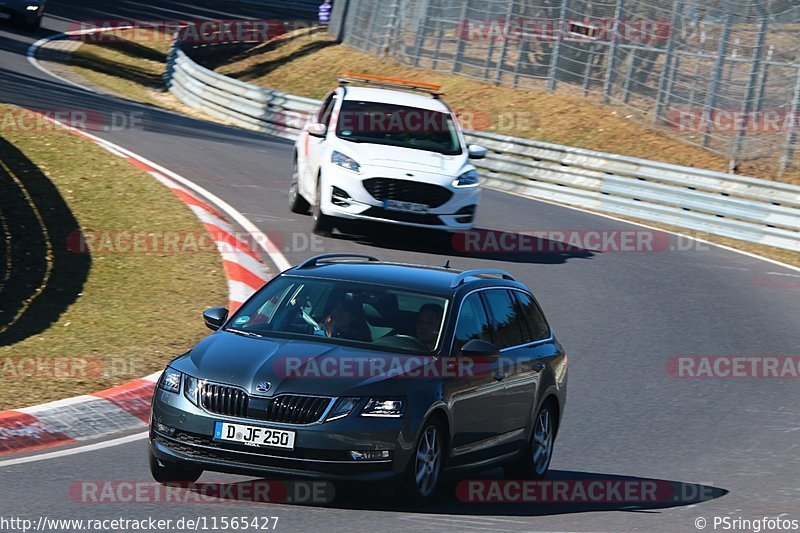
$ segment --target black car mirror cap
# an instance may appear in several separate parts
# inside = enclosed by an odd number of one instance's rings
[[[492,360],[499,358],[501,349],[492,343],[478,339],[473,339],[464,344],[461,350],[462,356],[473,357],[481,357],[488,358]]]
[[[218,330],[225,322],[228,316],[228,309],[224,307],[218,307],[205,310],[203,313],[204,323],[210,329],[214,331]]]

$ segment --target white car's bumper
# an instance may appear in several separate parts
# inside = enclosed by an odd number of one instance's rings
[[[402,170],[377,167],[361,174],[356,174],[334,165],[329,165],[322,171],[321,194],[321,210],[325,215],[345,219],[371,221],[417,227],[455,231],[473,229],[475,222],[475,217],[480,197],[480,187],[458,188],[452,186],[453,177],[412,172],[413,176]],[[387,209],[384,203],[386,199],[429,205],[425,213],[416,213]]]

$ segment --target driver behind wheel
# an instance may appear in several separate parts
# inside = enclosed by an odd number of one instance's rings
[[[429,303],[421,306],[417,316],[416,329],[416,337],[431,351],[435,348],[437,340],[439,336],[439,329],[441,325],[443,313],[443,307],[437,304]]]
[[[324,320],[322,325],[328,337],[336,338],[340,338],[365,342],[371,342],[372,340],[370,331],[365,318],[362,306],[354,301],[343,298],[338,300],[329,316]]]

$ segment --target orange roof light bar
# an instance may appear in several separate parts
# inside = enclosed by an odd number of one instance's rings
[[[412,81],[396,78],[377,76],[348,72],[344,72],[339,79],[340,83],[344,84],[352,82],[411,90],[423,91],[431,94],[435,97],[442,96],[441,85]]]

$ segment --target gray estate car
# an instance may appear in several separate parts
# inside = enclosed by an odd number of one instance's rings
[[[504,465],[507,477],[543,477],[549,466],[566,399],[567,357],[529,289],[501,270],[458,271],[450,268],[387,263],[368,256],[329,254],[310,259],[276,276],[230,316],[224,307],[204,312],[205,324],[215,332],[166,366],[153,397],[150,433],[151,471],[157,482],[196,481],[204,470],[256,475],[302,476],[328,480],[394,480],[412,501],[425,502],[433,497],[444,472]]]

